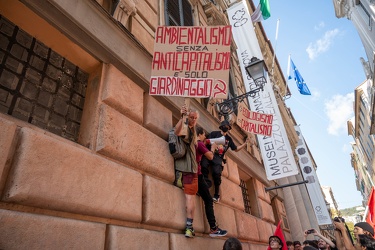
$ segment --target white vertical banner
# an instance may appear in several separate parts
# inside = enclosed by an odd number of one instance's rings
[[[298,126],[295,126],[295,129],[299,137],[298,145],[296,149],[296,153],[298,156],[300,166],[302,174],[305,180],[309,180],[306,184],[307,189],[315,214],[319,225],[323,225],[332,224],[332,223],[321,189],[320,184],[306,146],[304,139]]]
[[[258,140],[268,180],[278,179],[298,174],[298,170],[282,119],[274,93],[269,79],[267,75],[267,82],[264,87],[264,90],[259,92],[253,97],[248,97],[251,110],[256,112],[273,115],[272,132],[272,136],[257,135]],[[252,57],[256,57],[262,61],[263,58],[246,3],[244,0],[227,9],[228,17],[232,27],[232,33],[237,46],[237,53],[245,86],[247,92],[257,88],[254,82],[246,72],[245,67],[249,65]]]

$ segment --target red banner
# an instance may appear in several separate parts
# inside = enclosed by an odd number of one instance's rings
[[[374,187],[372,187],[371,192],[368,199],[367,210],[368,208],[368,213],[365,219],[366,219],[366,222],[370,224],[374,229],[375,231],[375,196]]]
[[[228,85],[230,62],[231,57],[230,46],[232,37],[231,32],[231,26],[161,26],[156,29],[153,60],[152,65],[152,75],[150,81],[150,95],[177,96],[200,98],[205,98],[209,97],[225,99],[228,94]]]
[[[255,134],[259,134],[267,136],[271,136],[272,134],[272,129],[273,115],[269,114],[254,112],[248,109],[243,103],[239,103],[238,108],[237,122],[236,122],[238,126],[244,130],[244,131]]]
[[[282,245],[283,245],[281,249],[284,250],[288,250],[288,248],[286,244],[285,238],[281,227],[282,220],[280,220],[277,226],[273,235],[276,236],[277,236],[281,239],[282,243]],[[268,246],[267,250],[271,250],[270,246]]]

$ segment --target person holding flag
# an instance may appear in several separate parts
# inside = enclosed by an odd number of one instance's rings
[[[281,222],[283,221],[280,220],[277,226],[273,235],[269,237],[269,245],[267,249],[268,250],[274,250],[278,249],[283,250],[288,250],[282,230],[281,226]]]
[[[274,235],[269,237],[269,249],[276,250],[282,250],[283,248],[283,243],[282,241],[278,236]]]

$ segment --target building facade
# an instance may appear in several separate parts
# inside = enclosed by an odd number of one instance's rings
[[[355,105],[354,109],[355,115],[355,119],[348,122],[348,133],[354,137],[355,141],[352,145],[353,149],[351,156],[351,160],[357,179],[357,186],[364,198],[363,203],[366,204],[369,193],[367,189],[371,188],[371,184],[374,180],[374,158],[373,151],[374,147],[375,121],[374,80],[375,40],[374,19],[375,21],[375,8],[373,0],[333,0],[335,12],[337,18],[347,18],[352,22],[358,33],[363,45],[367,58],[360,58],[366,76],[366,80],[355,90]]]
[[[93,249],[221,249],[225,239],[213,239],[208,236],[209,228],[205,218],[203,203],[198,195],[194,223],[196,239],[186,239],[182,233],[185,226],[185,204],[183,191],[174,186],[174,164],[167,145],[168,131],[177,123],[184,100],[180,97],[149,96],[149,85],[155,31],[158,25],[229,25],[225,11],[233,1],[183,0],[147,0],[143,1],[127,0],[91,0],[77,1],[49,0],[0,1],[1,68],[0,74],[0,248],[9,249]],[[276,181],[267,180],[259,148],[254,145],[236,153],[229,151],[223,173],[221,202],[215,205],[215,213],[219,226],[228,230],[228,236],[240,238],[245,249],[265,249],[278,221],[282,220],[284,233],[287,240],[302,239],[303,231],[316,224],[305,186],[265,191],[266,187],[295,182],[302,179],[300,175]],[[276,58],[276,66],[271,77],[281,115],[292,147],[296,147],[298,139],[294,129],[295,123],[282,98],[289,92]],[[190,105],[200,113],[199,124],[207,131],[217,130],[221,119],[212,99],[192,99]],[[230,74],[230,97],[246,93],[233,43]],[[266,66],[272,65],[273,50],[260,23],[254,25]],[[233,123],[232,137],[237,145],[242,144],[247,135]],[[256,8],[249,1],[250,11]]]
[[[366,80],[355,89],[354,116],[348,123],[348,133],[352,136],[354,141],[352,144],[351,163],[355,173],[357,189],[360,191],[363,197],[363,205],[366,206],[368,197],[370,193],[373,181],[371,177],[374,173],[373,163],[374,161],[374,153],[375,137],[370,133],[371,123],[371,98],[372,80]]]

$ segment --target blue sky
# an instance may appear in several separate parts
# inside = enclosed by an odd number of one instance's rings
[[[366,55],[358,34],[351,21],[345,18],[336,19],[332,0],[312,0],[308,1],[294,0],[270,0],[271,17],[262,23],[268,37],[272,43],[283,72],[286,79],[289,53],[313,95],[307,96],[299,94],[295,81],[289,79],[288,84],[293,96],[286,100],[286,104],[291,110],[297,122],[300,126],[303,135],[317,165],[317,173],[321,185],[331,187],[340,209],[361,205],[362,197],[356,189],[354,172],[350,163],[350,157],[352,137],[347,134],[347,120],[353,116],[354,89],[365,80],[365,74],[359,58],[363,57],[367,61]],[[279,18],[278,38],[276,42],[276,27]],[[254,0],[256,6],[260,1]]]

